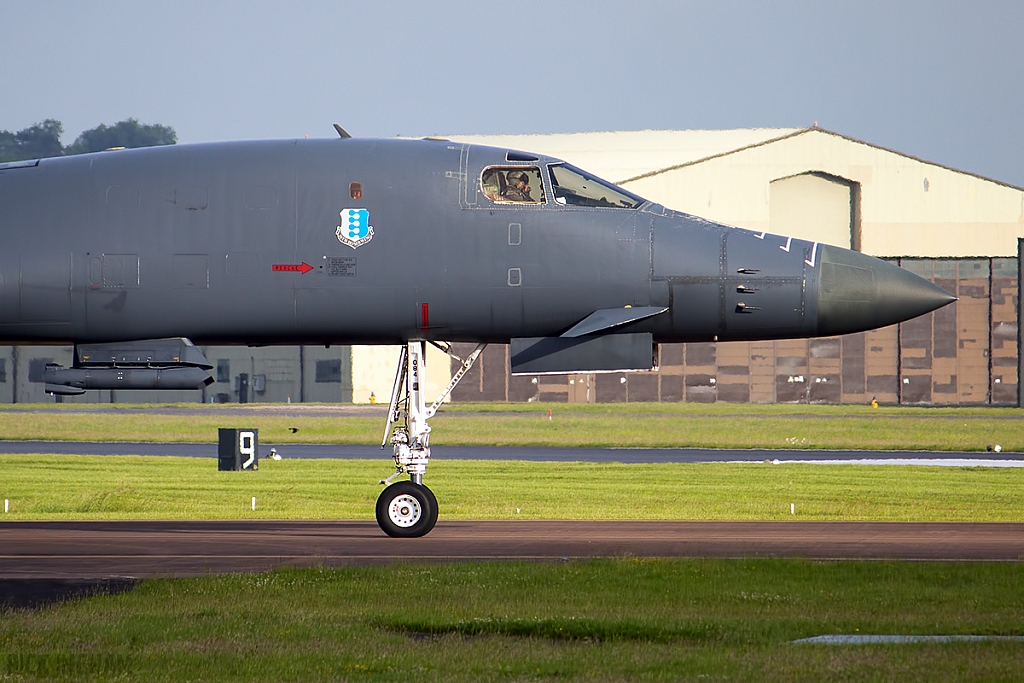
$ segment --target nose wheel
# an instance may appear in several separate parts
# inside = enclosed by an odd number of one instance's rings
[[[422,482],[430,456],[429,438],[430,430],[427,422],[473,364],[486,345],[481,344],[464,360],[454,355],[450,347],[430,342],[460,362],[462,366],[455,374],[439,398],[430,406],[426,405],[422,389],[426,357],[424,341],[412,341],[401,349],[382,446],[392,445],[396,468],[394,474],[379,483],[387,485],[376,502],[376,518],[379,526],[388,535],[394,537],[421,537],[433,529],[438,517],[438,504],[435,496]],[[410,480],[391,483],[395,478],[407,474]]]
[[[433,529],[438,517],[438,506],[436,498],[428,487],[409,481],[401,481],[388,486],[378,498],[376,505],[376,518],[379,526],[389,536],[402,538],[421,537]]]

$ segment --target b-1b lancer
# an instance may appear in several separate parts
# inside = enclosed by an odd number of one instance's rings
[[[511,371],[528,374],[648,370],[656,364],[658,343],[801,338],[859,332],[916,317],[955,300],[946,291],[895,265],[843,248],[726,226],[665,208],[552,157],[443,140],[360,139],[343,136],[338,139],[236,142],[146,148],[0,164],[0,338],[6,343],[74,344],[73,367],[46,367],[47,391],[67,395],[91,389],[195,389],[211,382],[209,362],[194,344],[399,344],[401,350],[382,446],[391,445],[396,467],[375,507],[379,526],[390,536],[420,537],[432,529],[438,517],[437,499],[422,482],[430,456],[428,420],[488,343],[510,344]],[[442,396],[429,404],[420,383],[428,342],[452,353],[451,342],[476,343]]]

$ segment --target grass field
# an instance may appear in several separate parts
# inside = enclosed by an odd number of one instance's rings
[[[82,600],[43,610],[6,613],[0,619],[0,680],[290,681],[629,681],[748,680],[765,683],[833,680],[900,681],[1019,680],[1024,660],[1024,642],[991,642],[850,646],[793,645],[794,639],[825,634],[1024,634],[1024,566],[1018,564],[661,560],[621,559],[544,565],[511,563],[376,567],[335,570],[288,570],[259,575],[147,581],[131,592]]]
[[[1006,451],[1024,451],[1024,410],[1007,408],[933,408],[801,405],[703,404],[628,404],[577,405],[535,404],[459,404],[447,406],[431,421],[433,445],[506,445],[557,446],[865,449],[894,450],[981,451],[997,443]],[[239,426],[259,428],[262,443],[325,443],[372,444],[381,441],[385,410],[361,409],[334,417],[315,413],[317,406],[278,406],[252,405],[239,414],[237,405],[228,414],[223,408],[191,404],[154,410],[121,406],[107,412],[92,412],[97,406],[67,405],[42,411],[31,406],[0,408],[0,438],[87,441],[215,442],[218,427]]]
[[[1024,643],[1007,641],[853,646],[793,645],[793,639],[829,634],[1024,635],[1024,563],[816,562],[789,560],[616,559],[552,564],[490,563],[275,571],[268,574],[148,580],[129,593],[78,600],[49,608],[0,613],[0,681],[70,680],[221,681],[676,681],[681,680],[822,681],[1016,681],[1024,668]],[[1024,469],[743,464],[604,464],[459,461],[435,458],[427,478],[447,519],[789,519],[792,502],[798,519],[1021,521],[1024,517]],[[432,422],[434,443],[563,445],[983,449],[987,443],[1024,451],[1019,410],[720,405],[512,406],[453,406]],[[259,472],[217,472],[215,459],[128,456],[0,455],[0,496],[12,502],[5,519],[129,519],[372,518],[378,479],[391,471],[384,453],[380,461],[310,460],[263,461]],[[265,442],[375,443],[383,427],[380,415],[325,417],[301,412],[283,416],[257,407],[238,416],[216,408],[123,409],[97,414],[75,406],[44,410],[0,408],[0,437],[10,439],[189,441],[214,443],[218,426],[256,426]]]
[[[431,464],[427,481],[441,502],[444,519],[792,519],[790,504],[795,504],[796,520],[1024,521],[1024,469],[788,464],[684,464],[556,463],[436,460]],[[375,500],[382,488],[376,482],[391,471],[390,460],[264,460],[258,472],[217,472],[214,458],[48,455],[0,455],[0,497],[11,500],[11,511],[0,519],[372,519]],[[254,513],[250,505],[254,495],[258,504]]]

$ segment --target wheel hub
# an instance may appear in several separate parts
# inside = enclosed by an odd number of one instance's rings
[[[422,516],[422,508],[418,500],[412,496],[407,494],[403,494],[393,498],[388,507],[388,515],[391,521],[398,527],[407,528],[416,524]]]

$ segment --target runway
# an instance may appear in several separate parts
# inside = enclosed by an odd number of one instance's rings
[[[258,572],[280,567],[343,566],[414,562],[438,562],[484,560],[556,561],[600,557],[778,557],[828,559],[980,560],[1024,561],[1024,523],[969,523],[769,521],[449,521],[441,519],[432,533],[421,539],[386,538],[373,521],[259,521],[179,522],[166,521],[12,522],[0,524],[0,579],[107,579],[115,577],[193,576],[230,572]]]
[[[766,460],[792,462],[890,464],[963,465],[1015,467],[1024,466],[1024,454],[1012,453],[941,451],[881,451],[859,450],[833,451],[801,449],[604,448],[468,446],[441,446],[432,446],[433,459],[486,460],[515,460],[539,462],[699,463],[704,462],[762,462]],[[50,441],[16,441],[0,440],[0,454],[16,453],[206,457],[216,458],[218,446],[214,443],[88,442]],[[259,455],[265,458],[273,447],[285,458],[305,459],[314,458],[390,460],[390,451],[374,445],[302,444],[281,444],[259,443]]]

